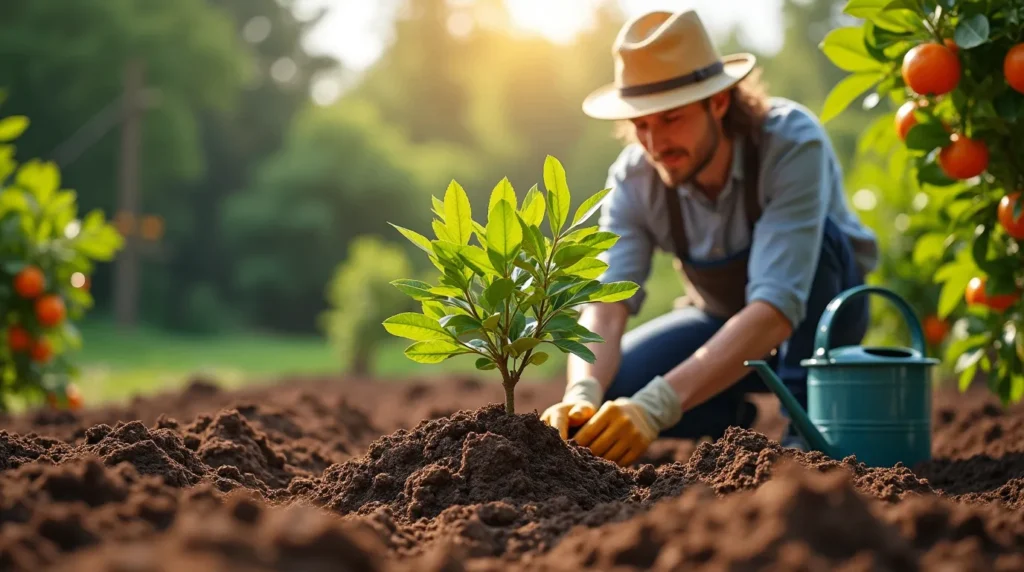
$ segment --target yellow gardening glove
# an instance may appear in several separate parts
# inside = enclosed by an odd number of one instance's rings
[[[624,467],[634,462],[658,436],[661,431],[678,423],[682,416],[680,400],[676,393],[661,376],[658,376],[631,398],[621,398],[605,403],[600,409],[577,433],[574,438],[580,444],[589,448],[594,454]]]
[[[570,383],[567,387],[561,402],[551,406],[542,413],[541,420],[545,423],[557,429],[562,439],[568,439],[568,427],[576,427],[583,424],[593,416],[603,397],[603,391],[598,381],[593,378],[584,378]]]

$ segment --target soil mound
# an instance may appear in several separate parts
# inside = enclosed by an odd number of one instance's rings
[[[996,515],[1003,520],[1014,517],[1009,512],[958,505],[927,495],[897,505],[880,501],[860,492],[850,474],[842,471],[819,472],[789,460],[776,468],[774,477],[755,490],[744,490],[718,499],[712,488],[698,485],[626,522],[611,524],[589,530],[576,529],[549,553],[530,563],[530,570],[742,570],[765,569],[794,570],[894,570],[942,569],[956,553],[956,570],[1021,569],[1020,538],[994,523],[985,525],[981,514]]]
[[[54,569],[60,571],[93,570],[99,572],[121,572],[127,570],[143,572],[193,572],[197,570],[216,572],[248,572],[318,570],[373,572],[385,569],[380,556],[383,550],[377,535],[363,525],[342,522],[335,516],[304,506],[270,507],[257,498],[237,490],[216,505],[184,504],[173,524],[163,534],[129,542],[107,544],[84,552]]]
[[[364,456],[330,467],[315,486],[303,483],[312,502],[343,514],[369,515],[394,550],[405,552],[420,550],[424,540],[442,536],[460,538],[474,555],[517,554],[549,545],[576,522],[606,522],[632,512],[622,505],[636,486],[635,474],[591,455],[587,449],[561,440],[556,431],[542,423],[536,414],[507,415],[498,404],[471,411],[461,411],[444,418],[425,422],[410,431],[402,430],[374,441]]]

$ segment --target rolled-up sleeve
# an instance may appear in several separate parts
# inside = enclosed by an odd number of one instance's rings
[[[795,329],[806,318],[806,307],[820,255],[827,206],[825,189],[830,188],[832,176],[825,143],[815,137],[784,148],[771,164],[771,171],[763,180],[768,201],[765,209],[755,228],[748,272],[747,303],[759,300],[769,303],[787,317]]]
[[[598,259],[608,264],[608,268],[597,279],[603,283],[628,280],[637,283],[640,287],[632,297],[624,301],[631,315],[637,314],[646,296],[645,284],[650,273],[654,242],[646,226],[638,195],[631,187],[635,179],[623,175],[614,165],[609,171],[606,187],[612,189],[602,207],[599,222],[600,230],[615,233],[621,238],[607,250],[599,255]]]

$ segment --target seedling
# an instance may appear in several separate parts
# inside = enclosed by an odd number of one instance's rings
[[[582,202],[569,223],[570,193],[562,163],[550,155],[545,160],[543,177],[546,194],[533,185],[520,205],[507,177],[498,182],[490,195],[486,226],[473,220],[468,195],[454,179],[447,188],[443,202],[433,196],[433,240],[411,230],[391,224],[425,253],[441,273],[437,285],[405,278],[390,283],[420,303],[423,313],[407,312],[390,317],[382,323],[390,334],[415,341],[404,350],[407,357],[419,363],[434,364],[462,354],[477,354],[476,368],[501,371],[507,414],[514,414],[514,389],[528,365],[542,365],[549,357],[549,346],[593,363],[595,356],[584,344],[604,342],[601,337],[578,323],[580,305],[595,302],[614,302],[630,298],[639,287],[630,281],[603,283],[596,280],[608,265],[597,257],[617,242],[619,235],[583,225],[600,207],[611,189],[603,189]],[[551,237],[543,235],[541,228],[546,214]]]

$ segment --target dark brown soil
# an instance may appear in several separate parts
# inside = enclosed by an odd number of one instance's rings
[[[839,461],[778,446],[778,416],[765,415],[754,432],[735,429],[716,442],[658,441],[637,466],[621,470],[540,423],[537,413],[561,394],[560,383],[520,385],[517,416],[502,412],[500,383],[470,379],[386,383],[304,379],[230,394],[200,380],[181,392],[73,414],[42,412],[0,421],[0,570],[188,571],[201,570],[755,570],[1024,570],[1024,407],[1004,410],[983,394],[935,394],[934,460],[917,467],[868,468],[851,458]]]

